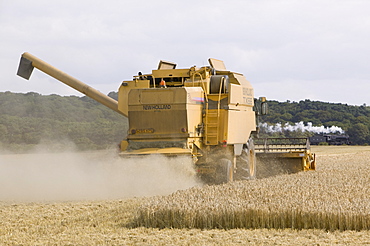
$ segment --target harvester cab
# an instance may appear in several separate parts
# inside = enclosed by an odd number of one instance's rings
[[[35,67],[128,118],[129,126],[127,138],[120,143],[120,155],[124,157],[130,157],[154,154],[162,154],[168,156],[186,155],[192,158],[197,173],[207,183],[218,183],[244,179],[254,179],[258,172],[257,160],[265,161],[272,159],[284,159],[289,161],[284,163],[293,163],[294,168],[286,168],[289,172],[315,169],[315,160],[308,147],[293,150],[289,147],[282,145],[280,149],[281,156],[256,146],[252,137],[256,138],[258,131],[258,120],[259,116],[267,113],[267,103],[264,97],[255,100],[253,88],[242,74],[227,70],[223,62],[216,59],[209,59],[209,66],[178,69],[175,63],[164,61],[160,61],[158,68],[147,74],[139,73],[131,80],[123,81],[119,88],[117,101],[105,95],[76,79],[64,73],[29,53],[23,53],[17,74],[28,80]]]

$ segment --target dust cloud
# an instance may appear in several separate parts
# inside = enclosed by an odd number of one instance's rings
[[[85,152],[77,152],[70,149],[55,153],[45,151],[49,146],[38,146],[32,153],[24,154],[15,154],[0,152],[0,201],[24,201],[28,202],[49,201],[96,200],[162,195],[166,195],[178,190],[186,189],[201,184],[196,181],[196,175],[189,157],[168,158],[163,156],[148,156],[144,158],[121,158],[115,149],[109,150]]]

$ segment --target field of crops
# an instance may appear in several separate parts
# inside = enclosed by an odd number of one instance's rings
[[[280,175],[264,179],[230,183],[222,185],[191,188],[185,191],[179,191],[165,197],[154,197],[140,207],[137,225],[164,228],[197,228],[204,229],[265,228],[282,229],[286,228],[299,229],[350,230],[370,230],[370,186],[369,181],[370,171],[367,153],[356,153],[356,166],[353,166],[354,156],[350,155],[331,156],[320,158],[324,165],[319,165],[316,172],[303,172],[293,175]]]
[[[318,154],[317,171],[271,177],[265,179],[232,183],[219,186],[194,187],[175,192],[169,195],[148,197],[89,201],[57,202],[16,202],[6,201],[0,202],[0,244],[5,245],[128,245],[242,245],[249,243],[260,245],[272,244],[281,245],[349,245],[370,244],[370,199],[368,195],[370,191],[370,147],[354,147],[350,146],[340,147],[323,146],[312,149]]]

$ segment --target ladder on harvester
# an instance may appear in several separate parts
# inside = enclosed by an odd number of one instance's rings
[[[225,89],[224,91],[222,90],[225,82],[225,80],[223,76],[220,80],[216,81],[215,85],[218,90],[217,92],[210,90],[210,94],[206,95],[206,104],[205,127],[205,143],[208,145],[218,145],[220,141],[220,131],[221,105],[222,93],[225,93]],[[213,102],[217,101],[217,108],[213,109],[209,109],[209,100],[210,98]]]
[[[205,93],[205,117],[204,122],[205,126],[204,137],[204,143],[207,145],[219,145],[220,135],[220,118],[221,111],[220,113],[221,100],[223,91],[225,84],[225,77],[220,78],[216,79],[215,83],[216,87],[215,88],[219,91],[216,92],[210,88],[208,91],[204,86],[202,76],[198,73],[202,82],[201,81],[201,85]],[[209,99],[212,99],[212,101],[217,101],[217,108],[209,109]],[[194,73],[193,78],[193,84],[194,82],[196,73]],[[210,82],[212,84],[212,76]]]
[[[221,91],[220,89],[219,93],[212,94],[208,94],[206,98],[207,98],[206,105],[205,128],[205,143],[208,145],[218,145],[220,141],[220,127],[221,109],[220,111],[221,105]],[[213,101],[217,101],[217,108],[213,109],[209,109],[209,102],[210,98]]]
[[[219,142],[219,128],[220,110],[218,106],[218,109],[209,109],[209,105],[207,101],[206,103],[206,107],[205,126],[205,143],[208,145],[217,145]]]

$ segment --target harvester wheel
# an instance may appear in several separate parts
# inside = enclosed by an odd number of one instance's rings
[[[225,183],[232,182],[234,179],[234,170],[232,162],[228,159],[227,158],[223,158],[218,161],[219,162],[218,169],[216,173],[216,183]]]
[[[236,175],[236,179],[239,180],[248,180],[255,179],[256,177],[256,155],[254,146],[253,139],[249,139],[247,143],[243,149],[241,155],[237,157],[236,166],[237,164]]]

